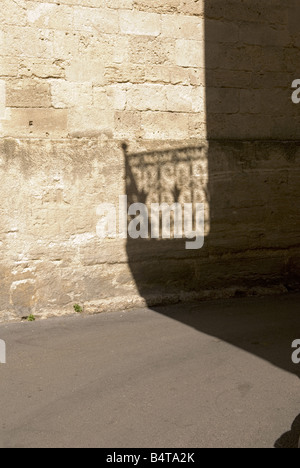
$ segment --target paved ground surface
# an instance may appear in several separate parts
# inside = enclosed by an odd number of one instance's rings
[[[77,317],[36,322],[4,325],[0,325],[0,338],[6,340],[8,364],[0,366],[0,447],[167,447],[272,447],[280,437],[279,445],[293,445],[299,430],[300,397],[299,386],[300,367],[291,363],[291,342],[300,337],[299,316],[300,295],[291,295],[273,298],[247,299],[184,305],[87,317]],[[282,437],[293,425],[293,431]]]

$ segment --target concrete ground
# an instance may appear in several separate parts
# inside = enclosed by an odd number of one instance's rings
[[[300,396],[299,389],[300,366],[291,363],[292,341],[300,337],[299,320],[299,294],[285,296],[262,298],[247,298],[224,301],[182,305],[92,316],[81,316],[28,323],[0,325],[0,338],[7,343],[7,365],[0,365],[0,447],[105,447],[120,448],[263,447],[285,446],[294,447],[299,431]]]

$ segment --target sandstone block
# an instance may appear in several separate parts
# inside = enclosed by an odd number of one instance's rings
[[[170,73],[170,68],[169,66],[159,65],[154,65],[150,67],[145,67],[145,77],[146,81],[156,83],[170,83],[171,78]]]
[[[206,35],[205,37],[206,41],[210,42],[225,43],[230,42],[235,43],[239,41],[240,37],[240,30],[242,30],[244,26],[239,27],[239,25],[233,22],[226,21],[220,20],[215,20],[207,18],[205,20]]]
[[[109,86],[107,89],[107,94],[111,101],[112,108],[116,110],[124,110],[126,106],[127,102],[127,94],[128,86],[126,85],[124,86],[116,84],[116,85]]]
[[[178,11],[179,5],[180,7],[181,0],[167,0],[169,1],[161,0],[134,0],[134,7],[139,10],[144,11],[153,11],[157,13],[173,13],[177,11]]]
[[[209,68],[231,70],[239,70],[252,72],[256,70],[262,70],[265,62],[270,62],[275,67],[280,69],[278,62],[280,60],[277,56],[273,57],[270,51],[265,50],[266,55],[264,58],[262,49],[260,46],[250,45],[242,45],[229,43],[225,44],[221,43],[217,45],[218,50],[217,54],[213,53],[209,60]],[[283,51],[279,50],[279,54],[283,56]]]
[[[7,83],[7,107],[14,107],[21,108],[32,107],[36,108],[43,107],[51,107],[50,90],[50,86],[48,82],[44,82],[41,80],[32,80],[27,78],[25,79],[19,79],[9,80]]]
[[[206,84],[206,71],[203,67],[203,69],[199,68],[193,69],[195,68],[192,68],[188,70],[189,74],[190,84],[194,86],[205,86]]]
[[[227,138],[240,140],[249,138],[249,134],[254,139],[270,139],[272,132],[272,128],[274,128],[274,118],[268,115],[246,114],[237,113],[231,114],[219,113],[221,114],[214,113],[210,114],[208,110],[207,120],[208,124],[207,129],[209,138]],[[277,129],[277,137],[278,135],[278,127]],[[285,136],[289,136],[287,132]]]
[[[266,72],[260,73],[251,74],[252,78],[251,84],[253,88],[261,89],[268,88],[281,88],[288,89],[293,81],[294,79],[294,72],[274,72],[264,71]],[[241,88],[250,87],[250,84],[246,85],[240,86]]]
[[[5,117],[6,99],[6,83],[4,80],[0,80],[0,119],[2,119]]]
[[[195,114],[189,114],[189,137],[192,138],[197,138],[204,139],[207,137],[206,122],[206,113],[204,112],[198,112]]]
[[[6,24],[17,25],[17,26],[26,25],[26,17],[25,4],[23,0],[18,2],[13,2],[10,0],[2,0],[1,4],[0,17],[0,25]]]
[[[143,64],[133,66],[135,65],[115,66],[106,67],[104,76],[106,84],[123,83],[131,83],[135,84],[140,83],[145,83],[146,68]]]
[[[127,93],[127,110],[138,110],[142,111],[149,110],[154,110],[161,111],[166,110],[166,100],[164,86],[159,84],[146,84],[142,85],[135,85],[130,88]]]
[[[72,7],[61,4],[50,3],[46,2],[38,3],[34,1],[29,1],[27,0],[26,3],[27,23],[32,26],[39,28],[46,28],[62,30],[73,30],[73,11]]]
[[[243,20],[247,21],[264,22],[264,18],[260,18],[262,12],[258,9],[255,13],[255,9],[257,6],[255,0],[252,2],[246,2],[244,5],[236,4],[236,8],[234,8],[234,0],[230,0],[225,4],[219,0],[215,0],[217,1],[210,2],[205,5],[206,13],[209,18],[217,19],[223,19],[227,20],[231,17],[234,20],[242,21]],[[253,4],[254,11],[252,11],[251,3]],[[253,17],[253,13],[255,14],[255,18]],[[247,20],[246,18],[250,18]]]
[[[215,70],[207,70],[206,74],[207,80],[207,85],[215,87],[243,88],[247,88],[253,85],[253,81],[255,78],[255,74],[253,77],[253,73],[249,71],[235,70],[226,70],[222,69],[222,70],[217,69]],[[260,77],[264,76],[259,73],[258,76]]]
[[[53,51],[54,31],[46,29],[39,29],[27,27],[7,26],[3,26],[2,43],[2,54],[9,56],[15,56],[20,58],[24,57],[45,58],[53,58]]]
[[[167,86],[167,110],[175,112],[203,112],[205,108],[205,91],[204,87],[180,86]]]
[[[118,35],[114,34],[109,34],[89,32],[78,32],[78,36],[79,40],[78,45],[78,56],[75,58],[86,60],[97,61],[101,60],[105,65],[112,64],[114,63],[114,55],[117,50],[116,45]]]
[[[7,116],[7,120],[3,121],[3,130],[4,136],[27,137],[47,137],[58,138],[67,136],[67,111],[59,109],[41,109],[27,108],[23,109],[19,108],[11,108]]]
[[[114,37],[113,55],[112,59],[114,63],[121,64],[128,64],[129,62],[129,41],[128,37],[124,35],[122,35]]]
[[[66,78],[68,81],[75,82],[83,83],[87,82],[91,83],[95,85],[101,85],[105,83],[105,78],[104,76],[105,72],[104,65],[101,59],[95,60],[82,59],[73,58],[70,62],[68,66],[66,66]]]
[[[260,90],[246,89],[241,89],[240,92],[240,112],[244,114],[248,113],[251,114],[256,114],[260,113],[262,109],[261,94]]]
[[[7,57],[0,57],[0,77],[14,77],[18,75],[18,60],[17,58]],[[0,34],[0,42],[1,40],[1,32]]]
[[[79,8],[75,7],[74,10],[74,29],[78,31],[89,31],[95,33],[105,33],[110,34],[117,33],[119,29],[118,13],[116,11],[109,9],[100,9],[80,7]]]
[[[70,82],[62,80],[51,80],[51,100],[53,108],[61,109],[73,107],[78,107],[91,106],[93,102],[93,98],[92,83],[78,83]]]
[[[111,100],[107,93],[106,87],[94,87],[93,90],[93,105],[98,108],[102,110],[109,109],[111,106]]]
[[[105,8],[107,3],[107,0],[60,0],[59,3],[64,5],[79,6],[89,7],[100,8]],[[58,3],[57,0],[47,0],[47,3],[56,4]],[[42,0],[34,0],[33,1],[39,2]],[[26,0],[22,0],[23,1],[28,1]],[[117,3],[118,0],[116,0]],[[17,1],[21,1],[21,0],[20,0]]]
[[[152,38],[140,36],[131,37],[130,42],[130,55],[129,53],[130,62],[134,64],[144,64],[148,66],[149,62],[153,65],[162,64],[164,65],[169,64],[175,64],[175,44],[173,39],[163,38]]]
[[[115,109],[116,110],[124,110],[126,105],[127,97],[127,93],[128,85],[121,85],[115,84],[117,85],[113,85],[105,87],[95,87],[93,90],[93,102],[95,106],[100,109],[107,110]]]
[[[174,112],[192,112],[193,100],[193,88],[189,86],[167,86],[167,92],[166,90],[167,98],[167,110]]]
[[[65,78],[65,68],[66,64],[63,60],[59,60],[35,59],[26,58],[18,61],[18,67],[16,73],[14,73],[14,76],[26,77],[31,78],[31,77],[44,78]]]
[[[122,9],[127,9],[131,10],[133,7],[133,1],[135,0],[106,0],[104,4],[108,6],[106,7],[112,8],[117,10]]]
[[[12,283],[10,291],[10,298],[11,302],[16,309],[20,313],[30,310],[31,306],[33,306],[36,299],[35,296],[36,291],[36,287],[35,280],[31,279],[32,280],[26,280],[16,281]]]
[[[206,102],[207,108],[209,113],[215,114],[234,114],[239,112],[240,106],[240,93],[239,89],[221,88],[212,88],[208,87],[206,91]]]
[[[128,138],[133,139],[141,137],[141,112],[124,111],[122,112],[115,112],[115,129],[114,134],[115,138],[123,140]]]
[[[97,136],[106,135],[111,137],[113,133],[114,125],[114,113],[112,109],[103,111],[102,109],[98,109],[93,106],[88,107],[78,107],[68,110],[68,131],[71,136],[76,137],[93,136]]]
[[[178,66],[173,66],[169,67],[170,72],[171,82],[174,85],[180,84],[185,85],[193,84],[190,79],[190,71],[189,69]]]
[[[53,55],[56,60],[71,60],[75,57],[78,57],[79,51],[79,46],[80,36],[75,32],[58,31],[54,31]]]
[[[205,0],[184,0],[180,2],[179,11],[185,14],[198,16],[202,17],[204,16],[205,8]]]

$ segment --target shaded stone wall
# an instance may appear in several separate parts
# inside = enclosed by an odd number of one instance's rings
[[[298,220],[300,111],[291,101],[291,82],[300,76],[300,41],[298,29],[299,8],[296,2],[239,0],[222,1],[166,0],[63,0],[59,1],[3,0],[0,15],[0,174],[0,237],[1,271],[0,313],[2,317],[71,312],[74,303],[82,303],[87,311],[98,311],[137,304],[179,300],[190,297],[215,297],[276,289],[284,291],[298,287],[300,228]],[[117,204],[119,195],[127,194],[141,201],[128,182],[127,158],[148,154],[163,159],[165,154],[187,152],[196,148],[202,159],[198,183],[199,202],[206,204],[206,236],[204,249],[187,252],[183,243],[171,241],[142,242],[120,239],[99,239],[96,234],[98,204],[107,202]],[[143,168],[135,174],[137,183]],[[176,170],[170,177],[176,180]]]

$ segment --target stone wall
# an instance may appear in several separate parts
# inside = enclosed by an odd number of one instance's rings
[[[205,59],[206,75],[207,131],[209,139],[215,138],[250,139],[294,140],[300,137],[300,108],[291,102],[291,85],[295,78],[300,76],[300,34],[299,30],[300,14],[300,4],[295,0],[288,0],[284,3],[280,0],[231,0],[224,2],[220,0],[206,0],[205,23],[206,55]]]
[[[72,312],[75,302],[84,305],[86,311],[98,311],[144,303],[153,304],[193,297],[214,297],[297,288],[299,278],[300,236],[297,202],[299,195],[300,109],[291,102],[291,82],[300,76],[300,35],[298,26],[299,8],[296,1],[216,0],[78,0],[43,1],[34,0],[2,0],[0,35],[0,237],[1,270],[0,317],[9,318],[38,314]],[[181,244],[173,241],[139,242],[121,239],[99,239],[96,234],[97,207],[101,202],[117,203],[119,195],[129,194],[127,156],[153,153],[158,159],[168,153],[188,152],[191,147],[201,153],[200,201],[206,204],[206,238],[203,250],[187,252]],[[176,183],[176,167],[171,185]]]
[[[184,7],[177,13],[176,5],[171,6],[154,4],[148,8],[144,2],[124,1],[75,1],[49,2],[22,0],[4,0],[1,21],[1,68],[2,136],[40,138],[95,137],[104,133],[111,138],[184,139],[194,135],[194,119],[201,116],[204,129],[204,21],[202,17],[185,15]],[[4,93],[7,101],[4,107]]]

